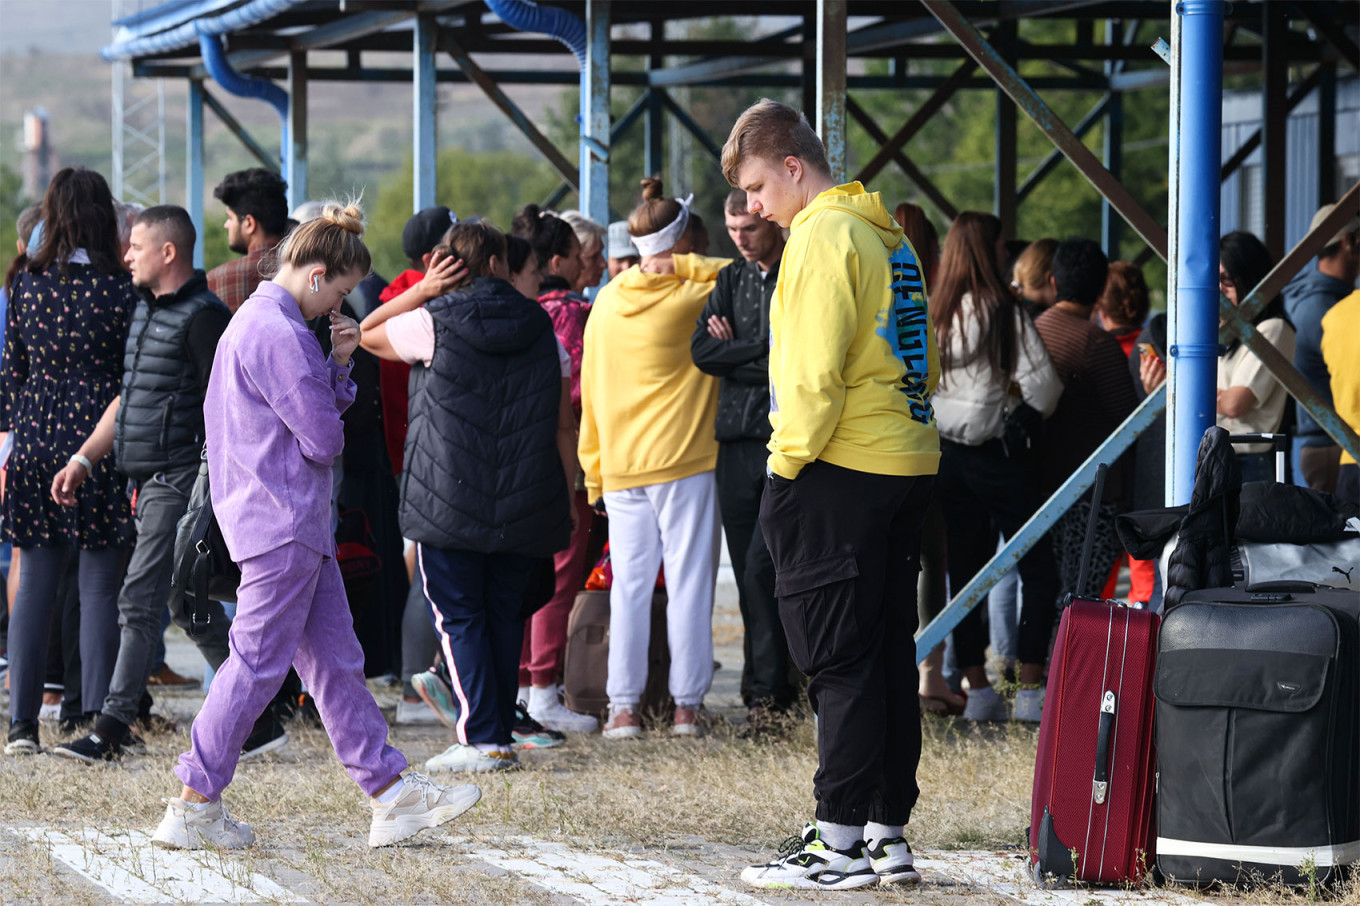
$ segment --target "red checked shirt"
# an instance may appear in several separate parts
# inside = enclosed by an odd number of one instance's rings
[[[233,313],[253,294],[260,283],[267,279],[261,272],[261,265],[268,259],[272,259],[272,248],[260,248],[212,269],[207,275],[209,289],[221,299]]]

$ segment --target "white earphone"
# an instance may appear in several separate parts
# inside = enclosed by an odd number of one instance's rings
[[[314,276],[311,282],[311,288],[313,293],[319,292],[320,284],[320,277]]]

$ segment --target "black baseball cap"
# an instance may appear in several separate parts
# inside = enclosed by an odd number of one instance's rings
[[[458,222],[458,218],[445,206],[434,206],[420,211],[412,216],[407,222],[402,233],[402,244],[403,252],[410,261],[420,261],[422,256],[432,251],[452,225]]]

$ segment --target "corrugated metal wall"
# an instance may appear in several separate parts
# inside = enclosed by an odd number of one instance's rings
[[[1292,246],[1306,233],[1313,215],[1322,202],[1317,197],[1317,126],[1318,112],[1316,91],[1302,100],[1289,117],[1286,154],[1288,163],[1283,174],[1265,174],[1261,172],[1262,152],[1259,147],[1222,186],[1221,230],[1224,234],[1241,228],[1262,235],[1263,188],[1267,180],[1285,179],[1286,192],[1286,247]],[[1353,77],[1337,81],[1337,114],[1335,151],[1339,167],[1337,190],[1342,192],[1360,177],[1360,79]],[[1223,105],[1222,157],[1225,162],[1261,123],[1262,96],[1260,92],[1226,92]]]

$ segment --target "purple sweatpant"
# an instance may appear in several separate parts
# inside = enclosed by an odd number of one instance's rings
[[[216,674],[205,703],[191,726],[192,749],[182,755],[174,772],[185,785],[214,801],[231,781],[244,743],[256,719],[276,694],[292,664],[313,697],[340,763],[366,794],[373,795],[399,776],[408,765],[400,751],[386,744],[389,727],[365,684],[363,651],[355,635],[339,569],[334,557],[325,557],[300,544],[291,543],[242,562],[237,614],[230,629],[230,655]]]

